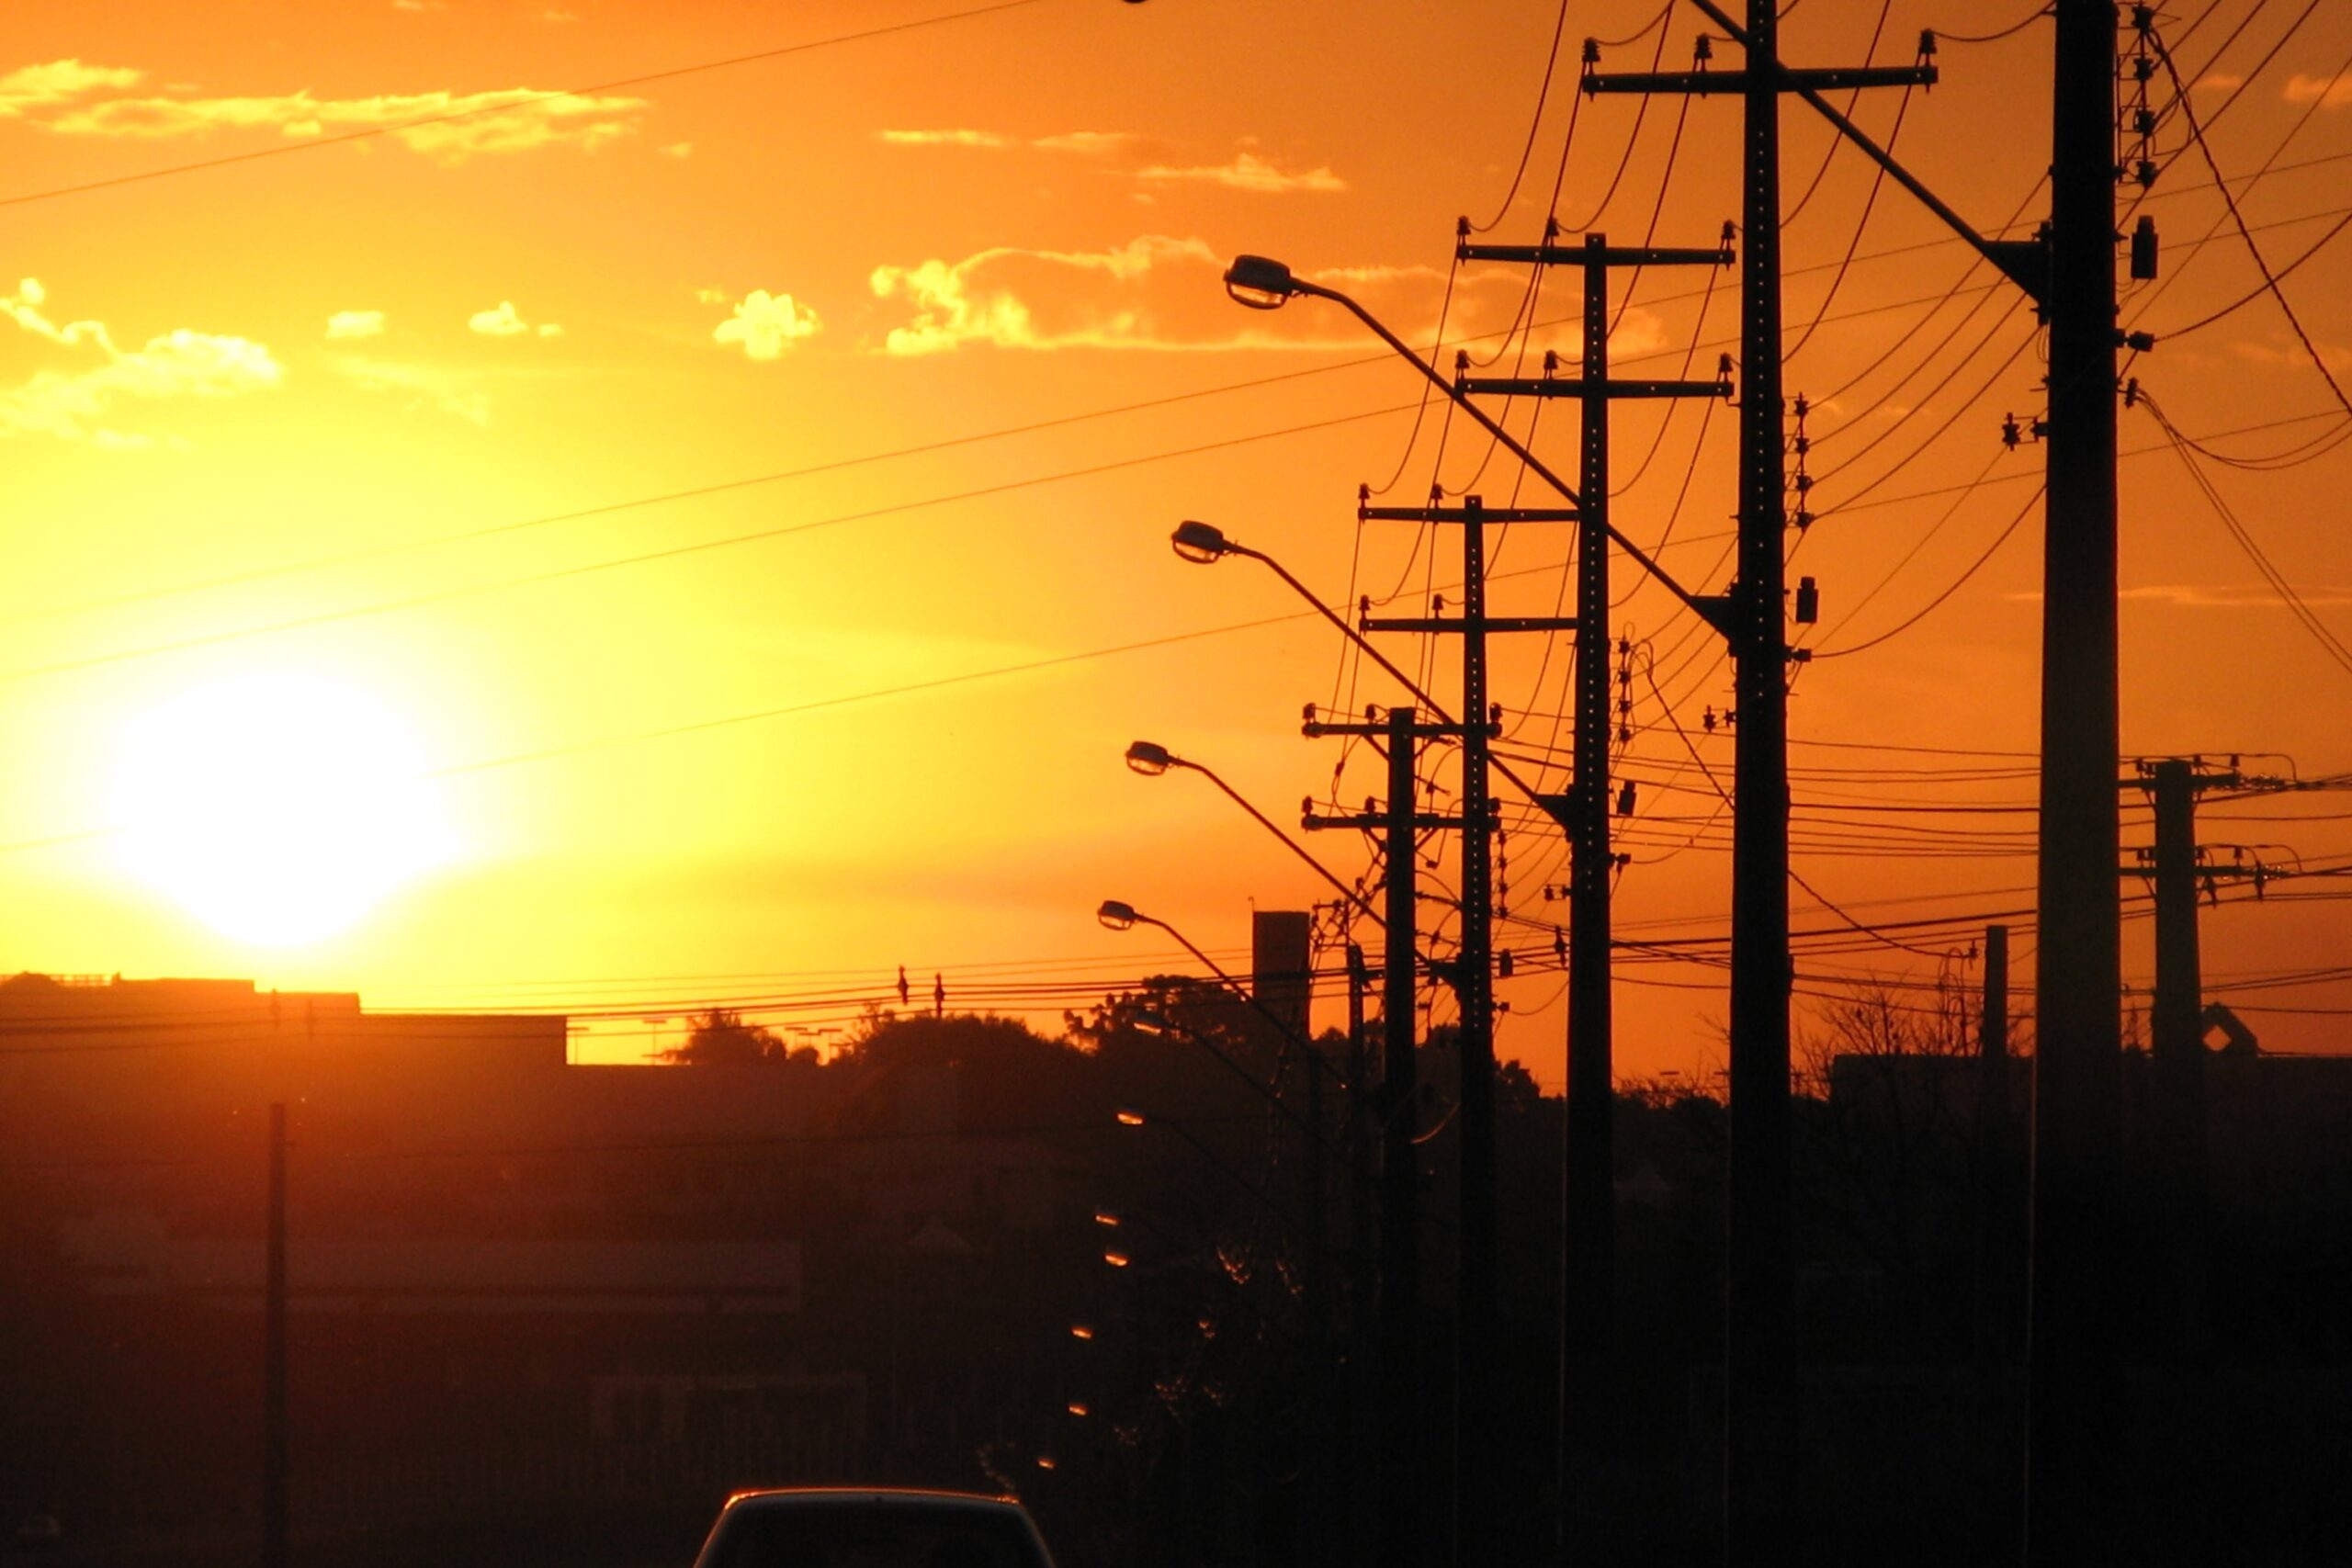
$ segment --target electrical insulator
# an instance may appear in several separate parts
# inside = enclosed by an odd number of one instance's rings
[[[1798,625],[1815,625],[1818,617],[1818,592],[1815,578],[1806,575],[1800,579],[1795,596],[1794,619]]]
[[[1702,65],[1713,59],[1711,36],[1702,32],[1696,36],[1694,47],[1694,60]]]
[[[1635,786],[1634,781],[1628,780],[1621,784],[1616,802],[1616,815],[1621,818],[1629,818],[1634,815],[1635,807]]]
[[[1937,55],[1937,34],[1931,29],[1921,29],[1918,40],[1918,53],[1923,58],[1931,58]]]
[[[1498,954],[1498,972],[1500,978],[1509,979],[1513,977],[1515,969],[1514,956],[1510,951],[1505,950]]]
[[[1310,725],[1316,721],[1317,711],[1317,706],[1315,703],[1310,701],[1304,705],[1302,714],[1303,720]]]
[[[2001,430],[2001,439],[2005,447],[2013,449],[2020,444],[2021,433],[2018,423],[2013,414],[2005,414]]]
[[[1600,59],[1600,43],[1597,38],[1589,36],[1582,41],[1581,62],[1588,66],[1598,64]]]
[[[2157,233],[2153,216],[2143,214],[2137,220],[2130,242],[2130,276],[2136,281],[2153,280],[2158,276],[2158,247]]]

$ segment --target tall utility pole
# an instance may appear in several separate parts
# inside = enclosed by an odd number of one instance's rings
[[[2022,1238],[2018,1223],[2022,1187],[2011,1100],[2011,1060],[2009,1053],[2009,928],[2002,923],[1985,927],[1978,1040],[1979,1078],[1973,1130],[1977,1181],[1977,1244],[1974,1334],[1983,1403],[1989,1408],[2015,1345],[2019,1315],[2018,1288],[2022,1283]]]
[[[1779,62],[1776,7],[1768,0],[1751,0],[1743,29],[1710,0],[1698,6],[1727,29],[1747,52],[1740,71],[1587,75],[1585,91],[1740,94],[1743,103],[1742,310],[1737,580],[1712,614],[1735,659],[1735,760],[1730,1062],[1731,1112],[1725,1281],[1725,1551],[1728,1562],[1780,1563],[1796,1558],[1797,1457],[1789,1008],[1793,975],[1789,949],[1786,687],[1791,651],[1784,637],[1786,486],[1782,397],[1778,102],[1785,92],[1804,93],[1822,109],[1821,90],[1933,83],[1931,66],[1792,71]]]
[[[1362,617],[1362,630],[1459,635],[1463,645],[1463,724],[1451,729],[1462,743],[1461,934],[1451,976],[1460,1009],[1458,1121],[1460,1151],[1453,1506],[1456,1561],[1464,1568],[1487,1562],[1492,1543],[1489,1533],[1502,1512],[1494,1484],[1504,1456],[1497,1452],[1499,1331],[1492,926],[1492,838],[1496,823],[1488,776],[1493,725],[1487,687],[1487,637],[1490,632],[1572,630],[1573,617],[1491,617],[1486,610],[1485,529],[1489,523],[1573,518],[1572,509],[1487,509],[1479,496],[1470,495],[1460,507],[1360,508],[1360,516],[1459,524],[1463,543],[1464,602],[1458,616]]]
[[[266,1262],[264,1309],[264,1450],[262,1512],[264,1568],[287,1568],[288,1558],[288,1434],[287,1367],[286,1168],[286,1106],[275,1101],[269,1106],[268,1129]]]
[[[2152,1020],[2150,1106],[2153,1192],[2170,1251],[2160,1296],[2168,1305],[2163,1336],[2173,1360],[2190,1360],[2201,1354],[2209,1196],[2201,976],[2197,905],[2200,882],[2259,872],[2259,867],[2210,865],[2196,840],[2195,801],[2202,789],[2234,786],[2244,782],[2235,771],[2206,772],[2186,758],[2143,763],[2140,783],[2154,797],[2154,832],[2149,864],[2136,869],[2152,879],[2155,906],[2155,991]]]
[[[1378,724],[1322,723],[1310,716],[1303,731],[1311,738],[1342,734],[1378,739],[1386,749],[1388,799],[1385,811],[1340,816],[1305,812],[1301,825],[1308,831],[1353,827],[1384,834],[1385,953],[1383,961],[1384,1071],[1378,1107],[1382,1124],[1380,1226],[1378,1495],[1379,1562],[1385,1568],[1422,1568],[1422,1512],[1427,1497],[1419,1371],[1419,1204],[1417,1040],[1417,840],[1421,829],[1459,826],[1459,820],[1419,812],[1417,755],[1421,739],[1458,733],[1458,726],[1422,724],[1411,706],[1396,706]]]
[[[2119,902],[2113,879],[2120,853],[2117,622],[2115,91],[2117,6],[2109,0],[2052,0],[2055,23],[2051,220],[2049,231],[2047,474],[2041,693],[2037,998],[2026,1527],[2028,1562],[2052,1564],[2095,1560],[2108,1549],[2118,1483],[2112,1443],[2120,1374],[2112,1340],[2120,1299],[2109,1248],[2122,1215],[2119,1172],[2121,971]]]
[[[1458,244],[1457,259],[1579,268],[1582,275],[1581,374],[1557,378],[1549,355],[1542,380],[1463,378],[1464,392],[1577,398],[1581,409],[1572,787],[1566,795],[1538,797],[1566,832],[1571,849],[1566,1113],[1562,1178],[1563,1238],[1559,1473],[1560,1540],[1573,1551],[1591,1511],[1585,1483],[1605,1445],[1615,1297],[1610,810],[1608,763],[1611,722],[1609,687],[1610,406],[1615,400],[1729,396],[1728,381],[1613,380],[1609,368],[1609,269],[1613,266],[1724,265],[1731,262],[1729,226],[1719,250],[1610,246],[1604,234],[1588,232],[1579,246],[1559,246],[1550,226],[1541,246]]]

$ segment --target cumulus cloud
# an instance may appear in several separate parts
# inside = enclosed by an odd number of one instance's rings
[[[386,314],[379,310],[343,310],[331,315],[328,321],[325,334],[329,339],[352,339],[380,335],[386,329]]]
[[[135,350],[120,348],[105,324],[92,320],[58,324],[42,310],[48,295],[38,280],[26,278],[14,294],[0,297],[0,313],[37,338],[83,356],[78,367],[39,369],[22,385],[0,389],[0,434],[42,434],[112,446],[151,446],[153,436],[115,429],[105,417],[125,399],[225,398],[274,388],[283,381],[283,369],[266,346],[245,338],[179,329],[155,336]]]
[[[1136,178],[1151,182],[1204,182],[1251,193],[1271,194],[1298,191],[1335,192],[1347,190],[1348,185],[1327,166],[1298,173],[1288,173],[1258,155],[1243,151],[1229,162],[1218,164],[1188,166],[1153,165],[1136,171]]]
[[[816,333],[822,326],[816,310],[795,300],[790,294],[754,289],[734,307],[730,319],[717,325],[712,337],[720,344],[741,344],[749,358],[759,360],[776,360],[793,343]]]
[[[510,300],[502,300],[497,307],[475,312],[469,320],[469,329],[476,333],[494,337],[511,337],[535,334],[542,338],[551,338],[562,335],[564,329],[558,323],[541,323],[535,325],[525,321]]]
[[[314,97],[308,90],[272,96],[203,97],[175,92],[148,96],[94,96],[99,89],[129,86],[142,73],[85,66],[68,60],[16,73],[7,81],[26,79],[10,108],[3,108],[62,135],[154,140],[243,130],[270,130],[293,140],[378,130],[422,154],[450,164],[481,153],[522,152],[552,145],[571,145],[592,152],[635,132],[647,100],[626,96],[583,95],[521,87],[461,94],[444,90],[341,99]]]
[[[101,89],[132,87],[143,73],[134,69],[86,65],[76,57],[23,67],[0,76],[0,118],[21,118],[26,112],[66,102]]]
[[[935,258],[910,266],[877,266],[868,279],[876,298],[904,305],[910,319],[887,330],[884,351],[903,356],[945,352],[968,344],[1033,351],[1087,347],[1164,350],[1305,349],[1364,351],[1367,338],[1343,313],[1329,310],[1238,311],[1227,301],[1219,280],[1227,258],[1203,240],[1152,233],[1100,252],[1064,252],[997,247],[955,262]],[[1314,273],[1315,277],[1347,288],[1397,331],[1425,338],[1432,333],[1445,277],[1430,267],[1354,267]],[[1507,325],[1523,296],[1524,276],[1492,268],[1465,274],[1455,282],[1452,332],[1472,334]],[[1628,312],[1629,329],[1645,324]],[[1619,339],[1637,352],[1630,333]]]
[[[2352,104],[2352,73],[2332,77],[2321,77],[2297,73],[2291,75],[2284,89],[2284,97],[2291,104],[2306,104],[2320,99],[2323,107],[2332,111]]]
[[[694,143],[690,141],[680,141],[661,145],[656,151],[666,156],[681,160],[688,158],[694,151]]]

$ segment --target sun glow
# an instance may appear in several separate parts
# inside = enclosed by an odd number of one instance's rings
[[[246,675],[192,689],[138,718],[126,728],[114,779],[113,800],[124,863],[140,877],[224,936],[260,946],[294,946],[321,941],[350,928],[390,893],[447,858],[450,840],[413,735],[397,716],[357,691],[315,675],[276,672]]]

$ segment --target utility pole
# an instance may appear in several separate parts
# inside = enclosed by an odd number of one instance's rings
[[[1495,726],[1487,698],[1486,646],[1489,632],[1572,630],[1571,617],[1491,617],[1486,611],[1485,528],[1491,522],[1573,519],[1572,509],[1488,509],[1473,494],[1460,507],[1375,508],[1360,504],[1359,518],[1457,524],[1462,529],[1464,598],[1458,616],[1362,617],[1360,629],[1459,636],[1463,643],[1464,723],[1452,728],[1463,747],[1461,937],[1451,976],[1460,1007],[1458,1125],[1460,1137],[1454,1495],[1455,1558],[1461,1568],[1482,1568],[1491,1553],[1490,1529],[1500,1513],[1495,1483],[1502,1457],[1496,1451],[1499,1323],[1493,1042],[1492,845],[1495,819],[1487,771]]]
[[[1735,659],[1736,698],[1730,1067],[1731,1109],[1725,1282],[1724,1460],[1725,1557],[1728,1563],[1781,1563],[1797,1558],[1798,1496],[1789,1007],[1793,976],[1789,948],[1786,692],[1790,650],[1784,636],[1785,438],[1782,400],[1779,171],[1779,97],[1829,89],[1933,83],[1932,66],[1795,71],[1779,62],[1776,8],[1770,0],[1751,0],[1744,30],[1708,0],[1698,6],[1729,30],[1747,52],[1740,71],[1586,75],[1584,91],[1740,94],[1743,103],[1742,311],[1737,581],[1713,615]]]
[[[2119,1177],[2121,970],[2119,903],[2112,880],[2120,853],[2117,608],[2115,142],[2116,6],[2109,0],[2052,0],[2055,23],[2051,220],[2049,231],[2047,471],[2041,733],[2038,947],[2026,1529],[2027,1562],[2051,1565],[2095,1560],[2108,1550],[2118,1496],[2114,1441],[2120,1373],[2112,1339],[2120,1303],[2110,1246],[2123,1215]]]
[[[1988,1408],[1998,1393],[2001,1373],[2014,1348],[2022,1276],[2017,1267],[2022,1240],[2016,1223],[2021,1192],[2010,1092],[2009,1014],[2009,927],[1992,923],[1984,929],[1983,982],[1978,1036],[1979,1079],[1973,1129],[1978,1206],[1975,1330],[1981,1398]]]
[[[1465,392],[1577,398],[1581,411],[1572,787],[1566,795],[1538,797],[1568,835],[1571,855],[1566,1137],[1562,1178],[1563,1235],[1558,1528],[1563,1547],[1574,1553],[1591,1515],[1586,1483],[1607,1441],[1615,1292],[1610,810],[1609,467],[1610,406],[1616,400],[1729,396],[1729,381],[1613,380],[1609,367],[1609,268],[1728,265],[1732,260],[1729,225],[1718,250],[1611,246],[1603,233],[1587,232],[1580,246],[1560,246],[1550,224],[1539,246],[1457,244],[1457,259],[1578,268],[1582,283],[1581,374],[1558,378],[1555,357],[1547,354],[1543,379],[1461,378]]]
[[[263,1568],[287,1568],[288,1554],[286,1210],[286,1106],[281,1100],[269,1106],[264,1335]]]
[[[1379,1109],[1383,1127],[1380,1211],[1379,1390],[1379,1562],[1385,1568],[1422,1568],[1422,1513],[1427,1498],[1420,1409],[1419,1348],[1419,1203],[1417,1039],[1417,839],[1421,829],[1461,826],[1460,820],[1419,812],[1417,758],[1419,739],[1459,733],[1460,727],[1419,723],[1414,707],[1396,706],[1379,723],[1324,723],[1310,715],[1303,731],[1311,738],[1348,735],[1380,739],[1387,754],[1387,808],[1357,815],[1302,814],[1302,827],[1308,831],[1353,827],[1384,833],[1385,952],[1383,965],[1384,1070]]]
[[[2155,905],[2155,992],[2152,1022],[2150,1121],[2154,1207],[2163,1219],[2170,1258],[2161,1294],[2168,1304],[2165,1337],[2176,1363],[2191,1362],[2201,1354],[2209,1206],[2201,973],[2197,904],[2200,887],[2222,876],[2261,875],[2262,867],[2211,865],[2196,841],[2195,801],[2203,789],[2235,786],[2245,782],[2235,771],[2205,772],[2189,760],[2175,758],[2141,764],[2139,784],[2152,795],[2154,810],[2154,845],[2135,872],[2152,880]]]

